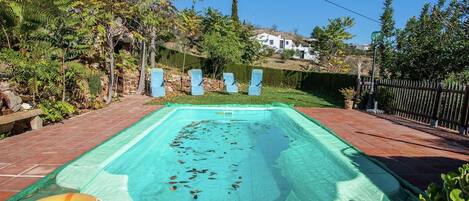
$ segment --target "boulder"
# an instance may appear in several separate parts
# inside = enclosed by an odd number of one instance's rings
[[[6,91],[10,89],[9,83],[7,82],[0,82],[0,92]]]
[[[26,103],[22,103],[21,106],[21,110],[28,110],[32,109],[32,106],[30,104]]]
[[[6,91],[0,92],[1,99],[6,103],[6,107],[10,109],[14,112],[16,112],[21,109],[21,105],[22,101],[21,97],[20,97],[13,92],[8,90],[9,91]]]

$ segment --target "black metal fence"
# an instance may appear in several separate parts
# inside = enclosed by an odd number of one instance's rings
[[[434,126],[438,126],[454,130],[458,130],[461,134],[467,135],[469,107],[469,85],[445,84],[436,82],[422,81],[396,80],[381,79],[375,81],[375,85],[376,93],[383,93],[382,90],[389,94],[390,100],[380,100],[377,98],[377,101],[386,101],[388,108],[392,114],[424,123]],[[357,88],[360,94],[363,94],[370,91],[372,82],[370,78],[362,78],[357,83]],[[374,97],[381,97],[379,95]]]

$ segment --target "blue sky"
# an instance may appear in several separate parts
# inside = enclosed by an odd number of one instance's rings
[[[316,25],[322,26],[327,24],[329,18],[334,18],[344,16],[350,16],[354,18],[356,23],[354,27],[350,31],[356,36],[348,42],[364,44],[370,42],[370,33],[381,28],[379,24],[361,17],[330,4],[323,0],[238,0],[239,8],[239,15],[241,19],[263,27],[272,27],[275,23],[280,31],[292,31],[297,28],[299,33],[308,37]],[[396,27],[400,28],[404,26],[408,18],[412,16],[418,16],[423,5],[427,2],[436,3],[438,0],[394,0],[394,15],[396,22]],[[378,20],[383,10],[383,0],[331,0],[331,1],[358,12]],[[228,15],[231,13],[231,0],[204,0],[196,4],[197,10],[203,10],[209,7],[213,7]],[[192,4],[192,0],[175,0],[178,9],[186,8],[190,8]]]

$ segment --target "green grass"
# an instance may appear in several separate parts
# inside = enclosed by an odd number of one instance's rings
[[[269,87],[263,87],[261,96],[248,96],[246,91],[242,91],[237,94],[228,94],[220,92],[211,92],[207,93],[203,96],[182,95],[169,98],[163,98],[155,99],[149,102],[150,104],[161,105],[167,103],[192,104],[267,104],[275,102],[279,102],[301,107],[338,107],[343,104],[342,102],[342,98],[337,95],[321,91],[308,92],[292,89]]]

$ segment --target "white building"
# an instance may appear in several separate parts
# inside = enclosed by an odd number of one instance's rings
[[[351,44],[350,46],[358,50],[367,51],[371,50],[371,45],[367,44]]]
[[[267,33],[264,32],[257,35],[256,38],[261,44],[265,46],[274,49],[275,53],[280,53],[284,51],[285,50],[293,50],[297,53],[293,56],[293,58],[298,59],[311,60],[316,61],[318,58],[318,53],[313,50],[310,45],[300,43],[296,44],[293,40],[284,38],[280,35],[274,35]]]

